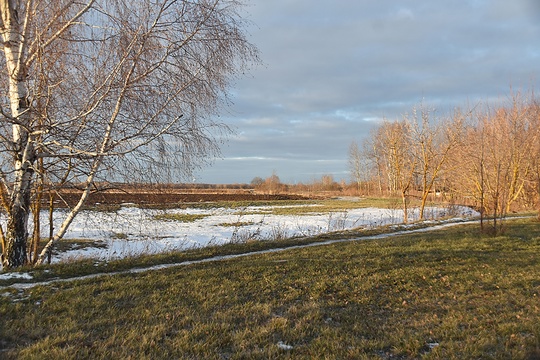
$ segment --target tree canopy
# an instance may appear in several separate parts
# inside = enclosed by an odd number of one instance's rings
[[[239,13],[241,3],[233,0],[130,0],[42,0],[0,0],[0,31],[3,39],[0,80],[0,96],[3,103],[0,126],[0,181],[3,208],[7,218],[6,230],[2,230],[3,266],[11,267],[42,260],[51,247],[46,247],[38,259],[37,253],[27,252],[28,221],[33,205],[35,214],[39,214],[42,197],[67,185],[78,184],[83,190],[79,203],[71,208],[62,226],[50,239],[49,245],[60,239],[88,196],[93,185],[99,179],[120,179],[127,176],[141,180],[160,174],[167,176],[178,170],[185,173],[219,151],[217,137],[228,127],[215,119],[221,105],[227,102],[228,88],[234,78],[240,75],[259,58],[256,47],[248,41],[245,32],[246,23]],[[39,228],[39,216],[33,222]],[[34,241],[40,241],[38,231]]]

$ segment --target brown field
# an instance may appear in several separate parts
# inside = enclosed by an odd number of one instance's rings
[[[90,206],[98,204],[115,205],[125,203],[132,203],[140,205],[151,204],[151,205],[160,204],[206,202],[233,201],[268,201],[291,200],[306,200],[311,198],[303,195],[291,194],[278,194],[257,192],[252,189],[232,189],[228,188],[214,189],[190,188],[167,186],[153,187],[155,186],[122,186],[94,191],[85,204]],[[54,202],[60,207],[64,204],[71,206],[75,205],[80,197],[81,191],[77,189],[68,189],[54,194]]]

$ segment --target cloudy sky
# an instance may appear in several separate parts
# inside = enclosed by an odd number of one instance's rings
[[[233,105],[227,109],[221,118],[236,131],[222,147],[222,158],[197,173],[196,180],[203,183],[249,183],[256,176],[264,178],[276,173],[284,183],[308,182],[327,174],[333,175],[335,180],[349,180],[347,165],[348,149],[352,141],[361,142],[382,118],[396,119],[422,102],[434,107],[441,113],[481,101],[496,101],[504,98],[514,89],[539,89],[540,65],[540,6],[539,0],[459,0],[437,1],[413,0],[245,0],[244,16],[253,23],[248,29],[251,41],[260,48],[262,64],[231,88]]]

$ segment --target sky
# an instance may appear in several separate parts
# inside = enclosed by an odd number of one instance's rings
[[[230,87],[232,104],[222,112],[220,119],[235,131],[221,147],[221,157],[195,174],[195,182],[220,184],[249,183],[256,177],[265,178],[275,174],[286,184],[313,182],[325,175],[332,175],[336,181],[351,180],[347,163],[349,146],[354,141],[360,144],[383,119],[397,120],[422,103],[444,115],[456,107],[466,108],[481,102],[497,103],[504,100],[512,90],[538,90],[540,71],[540,4],[539,0],[458,0],[436,1],[414,0],[246,0],[241,15],[250,21],[247,31],[251,42],[259,48],[262,62]]]

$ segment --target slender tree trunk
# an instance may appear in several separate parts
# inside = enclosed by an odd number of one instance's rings
[[[408,222],[408,208],[407,199],[407,195],[406,191],[402,191],[402,201],[404,214],[402,215],[404,216],[403,219],[405,224],[409,223]]]
[[[485,202],[485,186],[484,173],[484,169],[483,158],[482,158],[480,166],[480,226],[482,234],[484,232]],[[483,157],[483,153],[482,151],[482,155]]]
[[[34,169],[33,168],[36,158],[35,149],[29,132],[31,116],[27,90],[25,56],[27,47],[25,36],[28,29],[23,25],[25,21],[24,14],[19,13],[18,3],[2,0],[0,2],[3,48],[9,79],[9,95],[12,124],[12,148],[14,171],[14,178],[7,211],[8,217],[3,258],[3,264],[5,268],[17,267],[27,264],[28,221],[31,208],[31,192]]]
[[[33,203],[33,207],[32,211],[33,215],[33,222],[34,226],[30,250],[31,252],[29,255],[28,259],[30,263],[34,263],[36,261],[38,254],[38,250],[41,237],[40,233],[41,229],[41,223],[40,219],[41,211],[41,205],[43,194],[43,183],[42,179],[39,179],[39,182]],[[42,171],[43,167],[42,161],[39,161],[39,170]]]
[[[419,219],[420,221],[424,220],[424,214],[427,201],[429,194],[429,192],[424,191],[422,195],[421,202],[420,210],[419,215]]]

